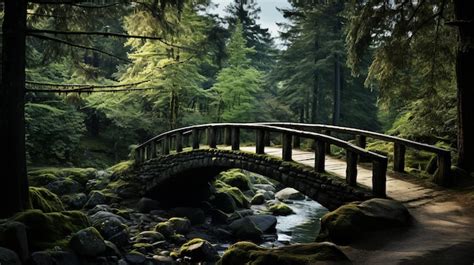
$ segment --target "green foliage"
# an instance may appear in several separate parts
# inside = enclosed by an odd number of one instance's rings
[[[220,71],[217,76],[217,81],[211,89],[215,98],[215,103],[212,105],[217,109],[216,121],[236,122],[255,121],[262,117],[258,117],[261,112],[261,105],[258,101],[258,95],[262,92],[261,88],[261,84],[262,73],[249,65],[250,61],[247,59],[247,55],[253,50],[246,47],[246,42],[243,37],[242,26],[238,23],[231,37],[227,48],[229,55],[229,60],[227,66]]]
[[[364,55],[373,51],[373,55],[365,84],[380,93],[380,107],[383,112],[393,114],[388,123],[394,123],[390,132],[404,137],[429,143],[434,143],[441,140],[451,143],[456,142],[456,111],[455,74],[454,70],[456,41],[456,32],[454,28],[447,26],[445,22],[452,20],[453,13],[451,1],[429,1],[407,2],[407,4],[397,4],[385,1],[369,1],[364,3],[356,1],[347,7],[347,13],[349,20],[347,32],[348,62],[354,73],[359,73],[361,62],[365,59]]]
[[[66,161],[72,161],[81,137],[85,131],[84,122],[84,116],[73,108],[60,101],[49,101],[51,102],[33,103],[27,103],[25,107],[27,148],[29,157],[32,163],[62,163]]]

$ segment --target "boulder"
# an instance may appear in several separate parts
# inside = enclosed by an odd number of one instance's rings
[[[189,258],[192,263],[209,262],[216,262],[219,258],[218,252],[216,250],[209,242],[203,239],[199,238],[195,238],[187,242],[181,246],[179,251],[174,255],[181,258],[185,258],[185,257]]]
[[[249,240],[258,242],[261,241],[261,236],[262,238],[263,233],[249,217],[246,217],[239,219],[232,222],[229,226],[234,237],[235,237],[240,240]]]
[[[81,211],[69,211],[45,213],[39,210],[28,210],[23,212],[22,212],[13,217],[13,220],[22,223],[26,226],[26,230],[28,241],[30,251],[42,250],[56,246],[61,246],[65,247],[67,244],[66,237],[73,233],[90,226],[88,219]]]
[[[105,204],[107,203],[107,197],[100,191],[94,190],[89,194],[89,198],[84,206],[84,208],[92,208],[96,206],[96,205]]]
[[[285,216],[289,215],[294,214],[294,212],[287,204],[280,202],[274,204],[269,207],[269,211],[274,215],[279,216]]]
[[[35,175],[31,175],[28,177],[29,183],[29,185],[37,187],[40,187],[48,185],[48,184],[57,180],[58,180],[58,177],[53,174],[49,173],[44,173],[42,174]]]
[[[239,242],[229,247],[224,253],[224,254],[217,264],[222,265],[247,264],[270,265],[298,265],[321,264],[351,264],[349,259],[333,244],[325,242],[326,243],[320,243],[298,244],[276,248],[263,248],[249,242]]]
[[[97,230],[93,227],[89,227],[79,231],[73,235],[69,243],[69,245],[74,252],[81,256],[87,256],[92,257],[97,256],[102,253],[106,251],[106,245],[104,242],[104,240]]]
[[[76,194],[71,194],[62,196],[61,199],[67,206],[68,208],[73,209],[82,209],[83,207],[87,202],[87,195],[84,193],[74,193]]]
[[[271,215],[254,215],[246,217],[248,218],[254,223],[256,227],[264,233],[274,233],[276,230],[277,219],[275,216]]]
[[[275,193],[271,191],[261,190],[257,190],[256,194],[263,194],[263,195],[266,200],[274,200],[275,198]]]
[[[81,264],[76,254],[72,252],[64,251],[46,250],[48,251],[40,251],[32,253],[29,265],[30,264],[33,265],[79,265]]]
[[[45,188],[31,187],[29,188],[30,202],[30,208],[34,209],[38,209],[44,212],[57,212],[65,210],[63,205],[61,201],[58,196]]]
[[[228,221],[228,215],[224,212],[218,209],[213,209],[215,210],[211,210],[211,213],[212,223],[217,224],[226,224]]]
[[[139,212],[144,213],[148,213],[153,210],[156,210],[160,208],[160,206],[159,202],[148,198],[142,197],[138,202],[136,207],[138,211]]]
[[[2,247],[0,247],[0,264],[3,265],[20,265],[22,264],[17,254],[12,250]]]
[[[291,188],[284,188],[275,194],[275,196],[278,200],[282,201],[287,200],[304,200],[305,198],[305,196],[301,193],[295,189]]]
[[[250,180],[248,176],[239,169],[232,169],[227,171],[221,172],[217,178],[219,180],[225,183],[230,186],[235,187],[243,191],[246,191],[250,189]]]
[[[260,205],[265,203],[265,196],[261,193],[257,193],[251,200],[251,204],[254,205]]]
[[[88,210],[88,215],[93,215],[100,211],[105,212],[112,212],[112,208],[109,205],[105,204],[101,204],[93,207],[92,209]]]
[[[234,212],[237,206],[232,196],[225,192],[216,192],[213,196],[213,197],[210,201],[212,205],[214,205],[217,209],[221,210],[226,213],[230,213]]]
[[[173,216],[180,217],[185,217],[192,222],[190,223],[195,225],[204,223],[206,217],[203,210],[199,208],[187,207],[176,207],[178,208],[174,208],[170,211]]]
[[[29,251],[27,238],[26,229],[25,225],[19,222],[12,221],[8,221],[0,225],[0,246],[10,249],[16,252],[22,262],[26,261],[29,255]]]
[[[164,237],[169,238],[173,235],[174,235],[176,231],[174,230],[173,225],[169,222],[165,221],[167,222],[161,222],[156,225],[154,229],[157,232],[163,235]]]
[[[153,243],[155,242],[164,240],[165,238],[160,232],[154,231],[142,231],[144,232],[140,232],[136,239],[137,242],[146,243]]]
[[[118,246],[121,247],[128,244],[129,234],[128,227],[124,218],[109,212],[99,211],[90,217],[92,224],[100,233],[105,239],[112,242]]]
[[[125,260],[130,263],[133,264],[143,264],[146,260],[146,256],[143,254],[137,251],[131,251],[125,255]]]
[[[81,192],[83,189],[82,185],[78,182],[74,180],[66,178],[67,179],[63,179],[52,182],[45,186],[48,189],[55,194],[62,195],[76,193]]]
[[[408,226],[411,222],[411,216],[407,209],[399,202],[392,200],[376,198],[360,203],[350,203],[340,207],[337,209],[324,215],[321,220],[321,230],[317,241],[328,240],[340,244],[346,244],[359,238],[363,238],[368,233],[379,230],[388,229],[398,227]]]
[[[188,233],[191,229],[191,223],[187,218],[173,217],[174,218],[170,218],[167,222],[169,222],[175,231],[180,234],[184,234]]]

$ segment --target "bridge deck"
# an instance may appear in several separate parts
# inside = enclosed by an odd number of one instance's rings
[[[412,177],[402,174],[389,171],[387,174],[387,196],[403,203],[410,207],[416,207],[424,204],[430,202],[431,199],[442,194],[442,192],[434,187],[430,188],[420,184]],[[326,171],[342,178],[345,178],[346,170],[346,161],[330,156],[326,156],[325,162],[326,164]],[[370,165],[359,166],[358,165],[357,183],[372,188],[372,171]],[[300,163],[311,166],[314,166],[314,152],[298,150],[293,149],[293,160]],[[265,147],[265,152],[266,154],[281,158],[282,151],[281,148],[275,147]],[[241,151],[255,152],[255,146],[240,146]],[[218,149],[230,149],[230,146],[218,146]]]

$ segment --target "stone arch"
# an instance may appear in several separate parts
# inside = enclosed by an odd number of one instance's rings
[[[215,176],[220,172],[232,168],[238,168],[260,174],[273,179],[288,187],[295,188],[307,196],[329,209],[334,209],[348,202],[360,200],[365,200],[373,196],[370,190],[360,187],[352,187],[346,184],[344,180],[340,178],[326,174],[318,173],[311,167],[294,162],[283,161],[280,159],[266,155],[256,154],[238,151],[211,149],[201,149],[163,156],[147,161],[140,165],[138,179],[141,180],[146,192],[152,191],[167,181],[178,180],[183,183],[191,183],[193,177],[195,178],[198,172],[205,172],[205,177]]]

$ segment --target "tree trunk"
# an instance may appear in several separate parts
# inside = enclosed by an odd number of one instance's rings
[[[458,110],[458,166],[470,172],[474,170],[474,125],[473,121],[474,113],[474,104],[472,101],[474,98],[474,77],[473,73],[474,65],[474,1],[455,0],[454,2],[456,23],[459,29],[458,47],[456,65]]]
[[[339,63],[337,53],[335,56],[335,66],[334,73],[335,71],[334,79],[335,83],[334,84],[334,94],[333,113],[333,125],[338,125],[339,123],[340,114],[341,94],[341,80],[340,65]]]
[[[311,108],[312,106],[311,113],[311,123],[315,124],[316,122],[317,124],[318,107],[319,103],[318,100],[319,88],[318,77],[316,72],[315,70],[314,76],[312,96],[312,101]]]
[[[2,153],[2,157],[0,160],[0,168],[2,171],[0,175],[0,218],[9,216],[26,208],[28,204],[28,180],[26,174],[25,139],[25,122],[24,118],[25,88],[25,44],[26,22],[26,0],[10,0],[4,2],[4,13],[2,47],[2,76],[0,92],[0,130],[3,136]]]

